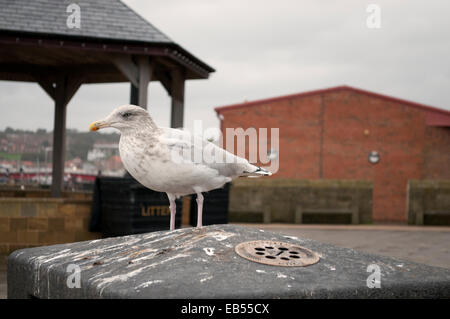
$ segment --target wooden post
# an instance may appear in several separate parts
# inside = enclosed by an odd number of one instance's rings
[[[66,126],[66,122],[67,104],[65,103],[66,97],[66,92],[67,78],[63,77],[56,83],[55,92],[55,101],[54,126],[53,135],[52,174],[51,197],[61,197],[64,183],[64,170],[65,156]]]
[[[184,102],[185,80],[183,73],[178,69],[174,69],[171,73],[171,94],[172,98],[171,109],[171,128],[179,128],[183,127],[184,107]]]
[[[66,125],[67,105],[72,97],[83,83],[83,77],[69,78],[66,76],[60,76],[54,84],[44,76],[39,75],[35,77],[37,82],[49,95],[55,101],[54,126],[53,135],[52,174],[51,197],[61,197],[64,184],[65,145],[66,139]]]
[[[145,109],[147,109],[148,100],[147,99],[148,85],[151,79],[152,73],[152,69],[150,65],[148,56],[142,56],[138,58],[139,77],[138,100],[138,105],[144,108]]]
[[[130,85],[130,104],[134,105],[138,105],[139,102],[138,97],[138,89],[132,82]]]

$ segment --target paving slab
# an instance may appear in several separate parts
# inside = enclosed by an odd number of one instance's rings
[[[8,259],[8,298],[15,298],[310,298],[448,298],[450,294],[450,270],[357,251],[318,242],[307,238],[288,236],[259,229],[235,225],[214,225],[201,228],[189,228],[59,245],[24,249],[13,252]],[[299,245],[319,254],[320,261],[307,267],[284,267],[261,264],[243,258],[235,253],[235,246],[244,241],[269,240]],[[79,274],[79,286],[74,276],[75,273]],[[367,280],[376,278],[379,269],[379,281]],[[72,270],[78,267],[79,272]]]

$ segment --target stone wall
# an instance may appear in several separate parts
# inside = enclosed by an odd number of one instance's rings
[[[372,223],[372,193],[373,187],[372,182],[356,180],[310,180],[288,179],[239,179],[234,181],[230,190],[229,217],[229,222],[263,222],[264,207],[269,206],[271,211],[270,222],[293,223],[295,220],[295,211],[297,203],[306,208],[327,210],[349,208],[357,205],[359,212],[359,223]],[[335,214],[315,216],[311,214],[302,219],[306,222],[350,223],[350,214]]]
[[[25,189],[20,189],[20,187],[0,186],[0,198],[18,197],[25,198],[49,198],[51,193],[49,189],[41,189],[27,186]],[[80,199],[92,200],[92,192],[84,191],[77,191],[75,192],[63,192],[63,198]]]
[[[416,224],[417,220],[418,214],[423,214],[423,224],[428,225],[434,224],[439,225],[450,225],[450,180],[410,180],[408,183],[408,224]]]
[[[17,249],[46,245],[94,239],[102,236],[98,233],[93,233],[88,231],[91,209],[92,195],[81,193],[82,194],[73,193],[71,197],[84,197],[84,199],[70,198],[40,198],[41,193],[28,192],[27,197],[0,197],[0,255],[4,254],[8,254]]]

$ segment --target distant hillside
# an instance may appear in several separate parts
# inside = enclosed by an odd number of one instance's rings
[[[0,131],[0,159],[17,159],[35,161],[39,155],[40,161],[44,161],[45,155],[45,147],[52,146],[53,138],[53,132],[42,129],[38,129],[34,131],[15,129],[8,127],[4,131]],[[95,132],[79,132],[73,128],[66,131],[66,139],[67,143],[66,158],[68,160],[79,157],[83,160],[86,160],[88,152],[95,143],[118,143],[120,135],[117,133],[111,133],[107,134]]]

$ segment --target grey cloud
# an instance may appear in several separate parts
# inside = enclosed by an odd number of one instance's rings
[[[450,21],[447,17],[450,7],[450,2],[413,0],[407,1],[378,0],[372,1],[349,0],[341,1],[310,1],[287,0],[280,1],[182,0],[162,1],[126,0],[125,2],[174,40],[218,70],[207,80],[188,81],[186,88],[185,124],[189,129],[195,119],[204,120],[204,127],[219,125],[213,107],[228,104],[344,84],[350,85],[450,110],[450,42]],[[0,128],[11,126],[33,129],[39,127],[51,129],[53,120],[53,103],[37,85],[0,82],[0,103],[4,115],[0,119]],[[68,126],[86,131],[89,121],[104,117],[116,106],[129,102],[129,84],[93,85],[82,87],[68,107]],[[160,125],[169,125],[170,99],[159,84],[151,83],[149,91],[149,111]],[[366,27],[366,8],[369,3],[377,3],[381,8],[381,29],[372,30]]]

